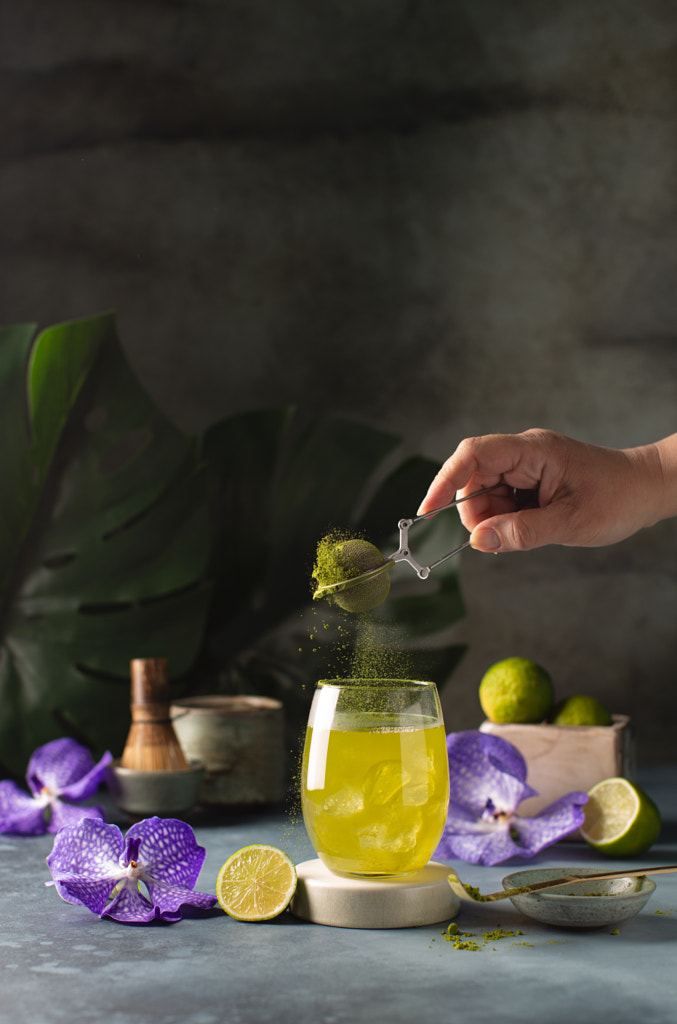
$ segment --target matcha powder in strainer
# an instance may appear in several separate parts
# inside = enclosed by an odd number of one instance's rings
[[[390,578],[386,560],[378,548],[364,538],[339,532],[333,532],[323,536],[318,545],[312,575],[315,586],[313,595],[315,599],[325,597],[344,610],[353,613],[366,612],[382,603],[388,595],[390,587]],[[345,589],[322,593],[323,588],[342,583],[376,569],[382,569],[375,576]]]

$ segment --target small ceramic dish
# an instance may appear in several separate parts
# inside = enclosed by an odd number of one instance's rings
[[[172,817],[187,813],[197,804],[204,771],[202,764],[191,760],[188,769],[171,771],[145,771],[121,767],[118,759],[107,766],[105,776],[114,803],[131,817],[137,819],[155,815],[163,817]]]
[[[649,877],[641,876],[579,882],[545,891],[514,896],[510,900],[520,912],[544,924],[570,928],[597,928],[619,923],[637,914],[645,905],[657,886]],[[597,868],[584,868],[579,866],[520,870],[505,877],[502,882],[505,889],[527,885],[572,874],[596,874]]]

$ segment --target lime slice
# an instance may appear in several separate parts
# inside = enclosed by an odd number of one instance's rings
[[[641,788],[620,776],[600,781],[589,791],[587,803],[584,808],[585,819],[580,828],[581,835],[593,848],[606,855],[614,857],[633,857],[646,851],[657,840],[661,827],[660,813],[654,802]]]
[[[238,920],[252,922],[269,920],[279,915],[287,908],[296,889],[297,877],[294,863],[283,850],[268,845],[256,844],[241,848],[229,858],[219,871],[216,884],[216,894],[220,905],[228,915]]]

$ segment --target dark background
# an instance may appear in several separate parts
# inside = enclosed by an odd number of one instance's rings
[[[347,414],[405,435],[408,447],[441,462],[465,435],[546,425],[589,441],[618,447],[644,443],[677,430],[677,6],[667,0],[199,0],[0,0],[0,322],[52,323],[114,308],[126,354],[157,403],[190,433],[240,410],[295,401],[304,412]],[[552,673],[559,695],[589,691],[633,718],[643,760],[674,760],[673,720],[677,706],[677,522],[672,520],[613,548],[592,551],[557,549],[495,558],[467,552],[460,568],[469,614],[454,632],[470,649],[443,691],[448,729],[473,727],[481,720],[476,685],[491,662],[516,653],[539,661]],[[392,510],[393,522],[414,512],[422,495],[412,494],[410,508]]]

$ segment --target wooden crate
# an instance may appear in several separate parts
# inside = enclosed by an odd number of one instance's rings
[[[528,766],[527,783],[540,794],[520,803],[519,813],[530,817],[561,796],[576,790],[588,791],[595,783],[603,779],[618,776],[634,780],[635,770],[634,748],[628,716],[614,715],[611,726],[565,726],[546,724],[502,724],[484,721],[479,730],[506,739],[522,753]]]

